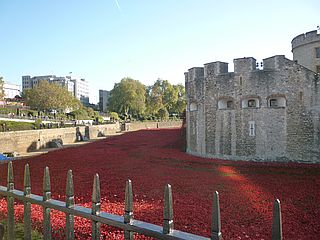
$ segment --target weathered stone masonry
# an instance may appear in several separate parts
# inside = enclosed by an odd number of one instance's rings
[[[206,64],[202,67],[192,68],[185,74],[185,79],[187,94],[187,151],[192,154],[208,157],[214,157],[230,159],[268,161],[291,161],[320,162],[320,124],[319,75],[294,61],[287,59],[280,54],[263,60],[263,69],[256,69],[256,60],[250,57],[234,59],[234,72],[228,72],[228,63],[216,62]]]

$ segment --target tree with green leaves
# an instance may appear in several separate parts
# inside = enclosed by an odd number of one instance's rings
[[[4,88],[3,90],[4,84],[3,77],[0,77],[0,100],[3,100],[4,98]]]
[[[163,107],[158,110],[158,114],[159,118],[163,121],[164,120],[168,120],[169,118],[169,113],[165,107]]]
[[[139,115],[144,113],[145,109],[145,87],[140,81],[129,78],[123,78],[120,83],[116,83],[114,87],[110,93],[110,97],[108,103],[108,110],[112,111],[122,115],[126,118],[130,115]]]
[[[174,89],[175,89],[174,93],[175,93],[177,97],[177,101],[176,102],[171,110],[172,112],[180,115],[181,116],[185,110],[186,108],[186,98],[185,87],[181,84],[176,84],[178,85],[173,85]]]
[[[44,80],[39,82],[38,86],[32,89],[25,90],[24,95],[28,106],[39,111],[48,111],[52,109],[57,110],[63,112],[68,109],[79,109],[82,105],[79,100],[74,97],[67,89],[60,86],[56,84],[52,84]]]
[[[159,79],[148,89],[147,102],[147,109],[149,114],[157,114],[158,112],[161,108],[165,108],[168,110],[169,105],[171,105],[172,101],[171,102],[172,91],[173,89],[171,84],[166,80],[163,80]]]
[[[186,103],[185,98],[185,91],[184,86],[180,84],[176,85],[172,85],[166,80],[159,79],[151,86],[147,87],[146,96],[147,101],[146,105],[147,113],[153,115],[157,115],[161,108],[163,112],[164,107],[169,113],[181,114],[185,108]]]
[[[96,119],[100,117],[99,113],[96,111],[95,111],[90,107],[86,107],[82,105],[81,107],[73,111],[68,114],[70,117],[71,115],[73,119],[81,120],[90,119]]]

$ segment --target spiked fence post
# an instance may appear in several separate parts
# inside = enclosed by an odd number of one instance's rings
[[[220,240],[222,239],[221,228],[220,209],[219,202],[219,193],[216,191],[215,190],[214,197],[213,205],[212,222],[212,227],[211,240]]]
[[[101,208],[101,204],[100,185],[99,176],[97,173],[94,177],[93,189],[92,198],[92,214],[95,215],[99,215]],[[100,222],[92,221],[92,239],[95,240],[99,240],[100,238],[100,230],[101,224]]]
[[[8,240],[10,240],[14,239],[14,198],[10,196],[8,196],[7,199],[7,207],[8,215],[7,219],[8,233]],[[7,191],[9,192],[13,190],[14,190],[13,168],[11,160],[8,165],[7,185]]]
[[[133,220],[133,199],[132,184],[131,180],[127,180],[126,182],[125,195],[125,208],[124,219],[124,223],[131,224]],[[124,234],[125,240],[132,240],[134,239],[134,235],[132,231],[124,231]]]
[[[68,208],[73,207],[75,203],[74,200],[74,188],[73,181],[72,170],[69,170],[67,174],[66,194],[66,207]],[[74,215],[70,214],[66,214],[66,238],[67,240],[71,240],[74,239]]]
[[[272,240],[282,240],[282,225],[281,212],[281,208],[279,199],[277,199],[274,201],[273,212],[273,216],[272,233]]]
[[[0,240],[3,240],[5,232],[5,228],[3,224],[0,224]]]
[[[43,238],[47,240],[51,240],[51,219],[50,215],[51,209],[46,207],[43,207],[43,222],[44,226],[43,231]],[[47,201],[51,199],[51,187],[50,180],[49,169],[47,166],[44,171],[43,186],[43,201]]]
[[[27,240],[31,240],[31,203],[26,201],[24,201],[24,239]],[[30,174],[29,165],[27,164],[25,165],[24,176],[24,196],[30,196],[31,192],[31,187]]]
[[[174,226],[173,215],[173,208],[172,195],[172,191],[170,183],[165,186],[164,197],[164,216],[163,229],[163,233],[166,234],[170,234],[173,230]]]

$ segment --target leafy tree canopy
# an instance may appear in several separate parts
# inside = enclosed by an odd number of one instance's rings
[[[174,89],[174,94],[178,95],[177,96],[177,100],[176,102],[171,109],[172,112],[175,113],[180,114],[180,115],[185,111],[186,107],[186,98],[185,87],[181,84],[177,84],[179,85],[173,85]]]
[[[80,101],[77,99],[69,92],[64,88],[56,84],[51,84],[47,81],[40,81],[38,85],[34,88],[25,90],[24,94],[25,100],[26,98],[27,103],[30,107],[39,111],[47,111],[51,109],[59,110],[60,111],[64,111],[68,109],[79,109],[81,105]]]
[[[180,84],[176,85],[172,85],[166,80],[158,79],[153,85],[147,88],[146,96],[147,100],[147,112],[150,114],[155,114],[159,113],[159,110],[164,108],[170,113],[182,113],[185,107],[186,102],[185,101],[185,93],[184,86]]]
[[[86,107],[82,105],[80,108],[73,111],[68,114],[69,115],[73,117],[73,118],[78,120],[93,119],[99,118],[100,116],[98,112],[93,110],[91,107]]]
[[[109,100],[108,105],[109,110],[123,115],[126,117],[129,115],[136,115],[143,114],[145,107],[145,87],[140,81],[129,78],[123,78],[120,83],[116,83],[114,87],[111,91]]]
[[[169,114],[174,114],[181,115],[185,109],[186,103],[185,92],[185,88],[182,84],[174,85],[170,84],[167,80],[158,79],[152,86],[145,86],[138,81],[130,78],[123,78],[120,83],[116,83],[114,87],[111,91],[108,106],[109,111],[118,113],[121,116],[127,117],[131,115],[138,118],[151,119],[155,117],[163,119],[167,119]]]

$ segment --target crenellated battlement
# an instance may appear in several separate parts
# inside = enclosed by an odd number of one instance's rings
[[[228,73],[228,63],[219,61],[215,61],[217,62],[213,62],[205,64],[204,65],[204,76],[206,77],[210,75],[215,75],[219,74]]]
[[[314,42],[320,41],[320,34],[317,33],[317,30],[313,30],[315,31],[312,31],[302,34],[299,35],[294,38],[293,39],[291,43],[292,45],[292,50],[302,45],[308,44]]]
[[[256,59],[252,57],[245,57],[243,58],[238,58],[233,60],[234,64],[234,71],[235,73],[248,72],[255,70],[256,70]]]
[[[274,70],[280,70],[286,64],[293,61],[286,59],[284,55],[276,55],[268,58],[263,59],[263,69],[259,69],[257,66],[257,62],[255,58],[251,57],[237,58],[233,60],[234,68],[234,72],[239,74],[244,73],[249,73],[254,71],[266,69],[269,70],[273,69]],[[196,79],[205,78],[203,79],[209,78],[212,76],[222,75],[228,73],[232,73],[228,71],[228,62],[214,61],[216,62],[212,62],[204,64],[204,67],[194,67],[189,69],[188,72],[185,72],[185,82],[193,81]]]
[[[202,67],[192,67],[194,68],[190,68],[185,74],[185,80],[186,82],[196,80],[194,79],[200,78],[204,76],[204,68]]]
[[[271,57],[263,59],[263,69],[266,70],[275,69],[279,69],[287,63],[286,59],[284,55],[276,55]]]

